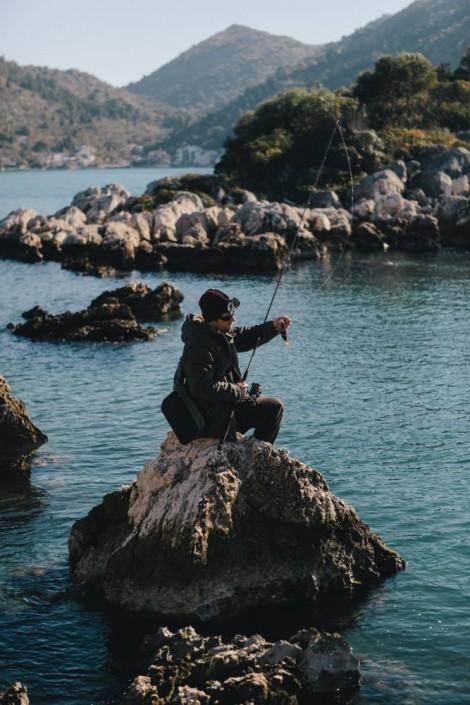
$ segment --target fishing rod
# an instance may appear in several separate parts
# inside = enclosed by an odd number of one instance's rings
[[[337,130],[338,131],[346,154],[350,177],[351,187],[351,209],[354,202],[354,191],[352,171],[349,155],[341,126],[337,118],[330,135],[329,140],[318,169],[314,183],[309,189],[309,193],[302,212],[301,217],[296,229],[294,237],[289,248],[287,256],[279,273],[273,293],[264,318],[263,324],[267,322],[271,310],[283,277],[287,269],[290,265],[292,256],[299,239],[300,230],[311,204],[312,197],[316,190]],[[254,347],[246,368],[242,376],[242,382],[246,381],[250,367],[261,340],[261,336],[259,336]],[[224,434],[220,438],[218,449],[220,450],[226,439],[235,414],[235,408],[232,408]],[[327,280],[331,279],[338,266],[344,252],[343,250]],[[281,336],[286,344],[288,344],[287,328],[279,331]]]

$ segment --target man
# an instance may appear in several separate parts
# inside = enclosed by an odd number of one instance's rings
[[[237,432],[245,433],[249,428],[254,428],[254,437],[273,444],[280,428],[283,412],[283,404],[279,399],[268,397],[252,398],[249,394],[249,386],[242,380],[237,353],[252,350],[274,338],[281,332],[286,331],[291,322],[289,316],[282,316],[268,322],[251,327],[233,327],[236,309],[240,302],[217,289],[208,289],[199,300],[202,316],[189,315],[182,326],[182,338],[184,345],[182,364],[187,389],[203,416],[206,424],[199,436],[222,438],[228,428],[226,440],[235,441]]]

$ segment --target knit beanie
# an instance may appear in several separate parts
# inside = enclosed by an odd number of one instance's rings
[[[216,320],[221,316],[229,312],[229,310],[239,306],[239,302],[237,299],[231,298],[223,292],[217,289],[209,289],[200,298],[199,303],[204,319],[208,322]],[[228,306],[231,302],[232,306]]]

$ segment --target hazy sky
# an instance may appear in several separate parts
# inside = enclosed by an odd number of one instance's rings
[[[321,44],[337,40],[382,15],[397,12],[410,4],[410,0],[290,0],[274,4],[273,0],[194,0],[186,2],[179,0],[68,0],[0,0],[0,54],[21,64],[33,64],[63,69],[76,68],[93,74],[118,87],[139,79],[175,57],[184,50],[235,23],[280,35],[287,35],[306,43]]]

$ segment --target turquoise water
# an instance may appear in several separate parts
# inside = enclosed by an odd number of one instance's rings
[[[470,254],[447,251],[435,259],[400,256],[344,256],[330,279],[333,261],[301,264],[289,272],[278,293],[273,314],[288,313],[294,318],[289,349],[277,339],[257,352],[250,377],[286,402],[286,415],[278,443],[323,473],[333,491],[354,505],[365,521],[408,560],[408,568],[370,593],[339,626],[361,659],[364,681],[356,705],[469,704],[468,654],[470,647],[470,538],[468,411],[470,407]],[[100,292],[122,284],[123,280],[79,277],[53,263],[34,265],[0,261],[0,371],[9,381],[16,396],[24,400],[33,419],[49,436],[49,443],[38,451],[27,488],[0,490],[0,685],[18,678],[28,685],[34,705],[105,705],[124,688],[131,651],[127,628],[103,611],[78,604],[68,595],[67,540],[72,522],[83,515],[109,491],[132,480],[145,461],[156,454],[167,429],[158,407],[169,386],[180,345],[180,321],[165,323],[166,333],[152,342],[124,346],[34,343],[11,336],[4,326],[36,303],[54,312],[81,308]],[[260,322],[273,291],[273,281],[267,277],[212,277],[137,273],[129,278],[157,285],[166,278],[184,291],[184,312],[194,311],[202,289],[216,285],[241,299],[239,322]]]

